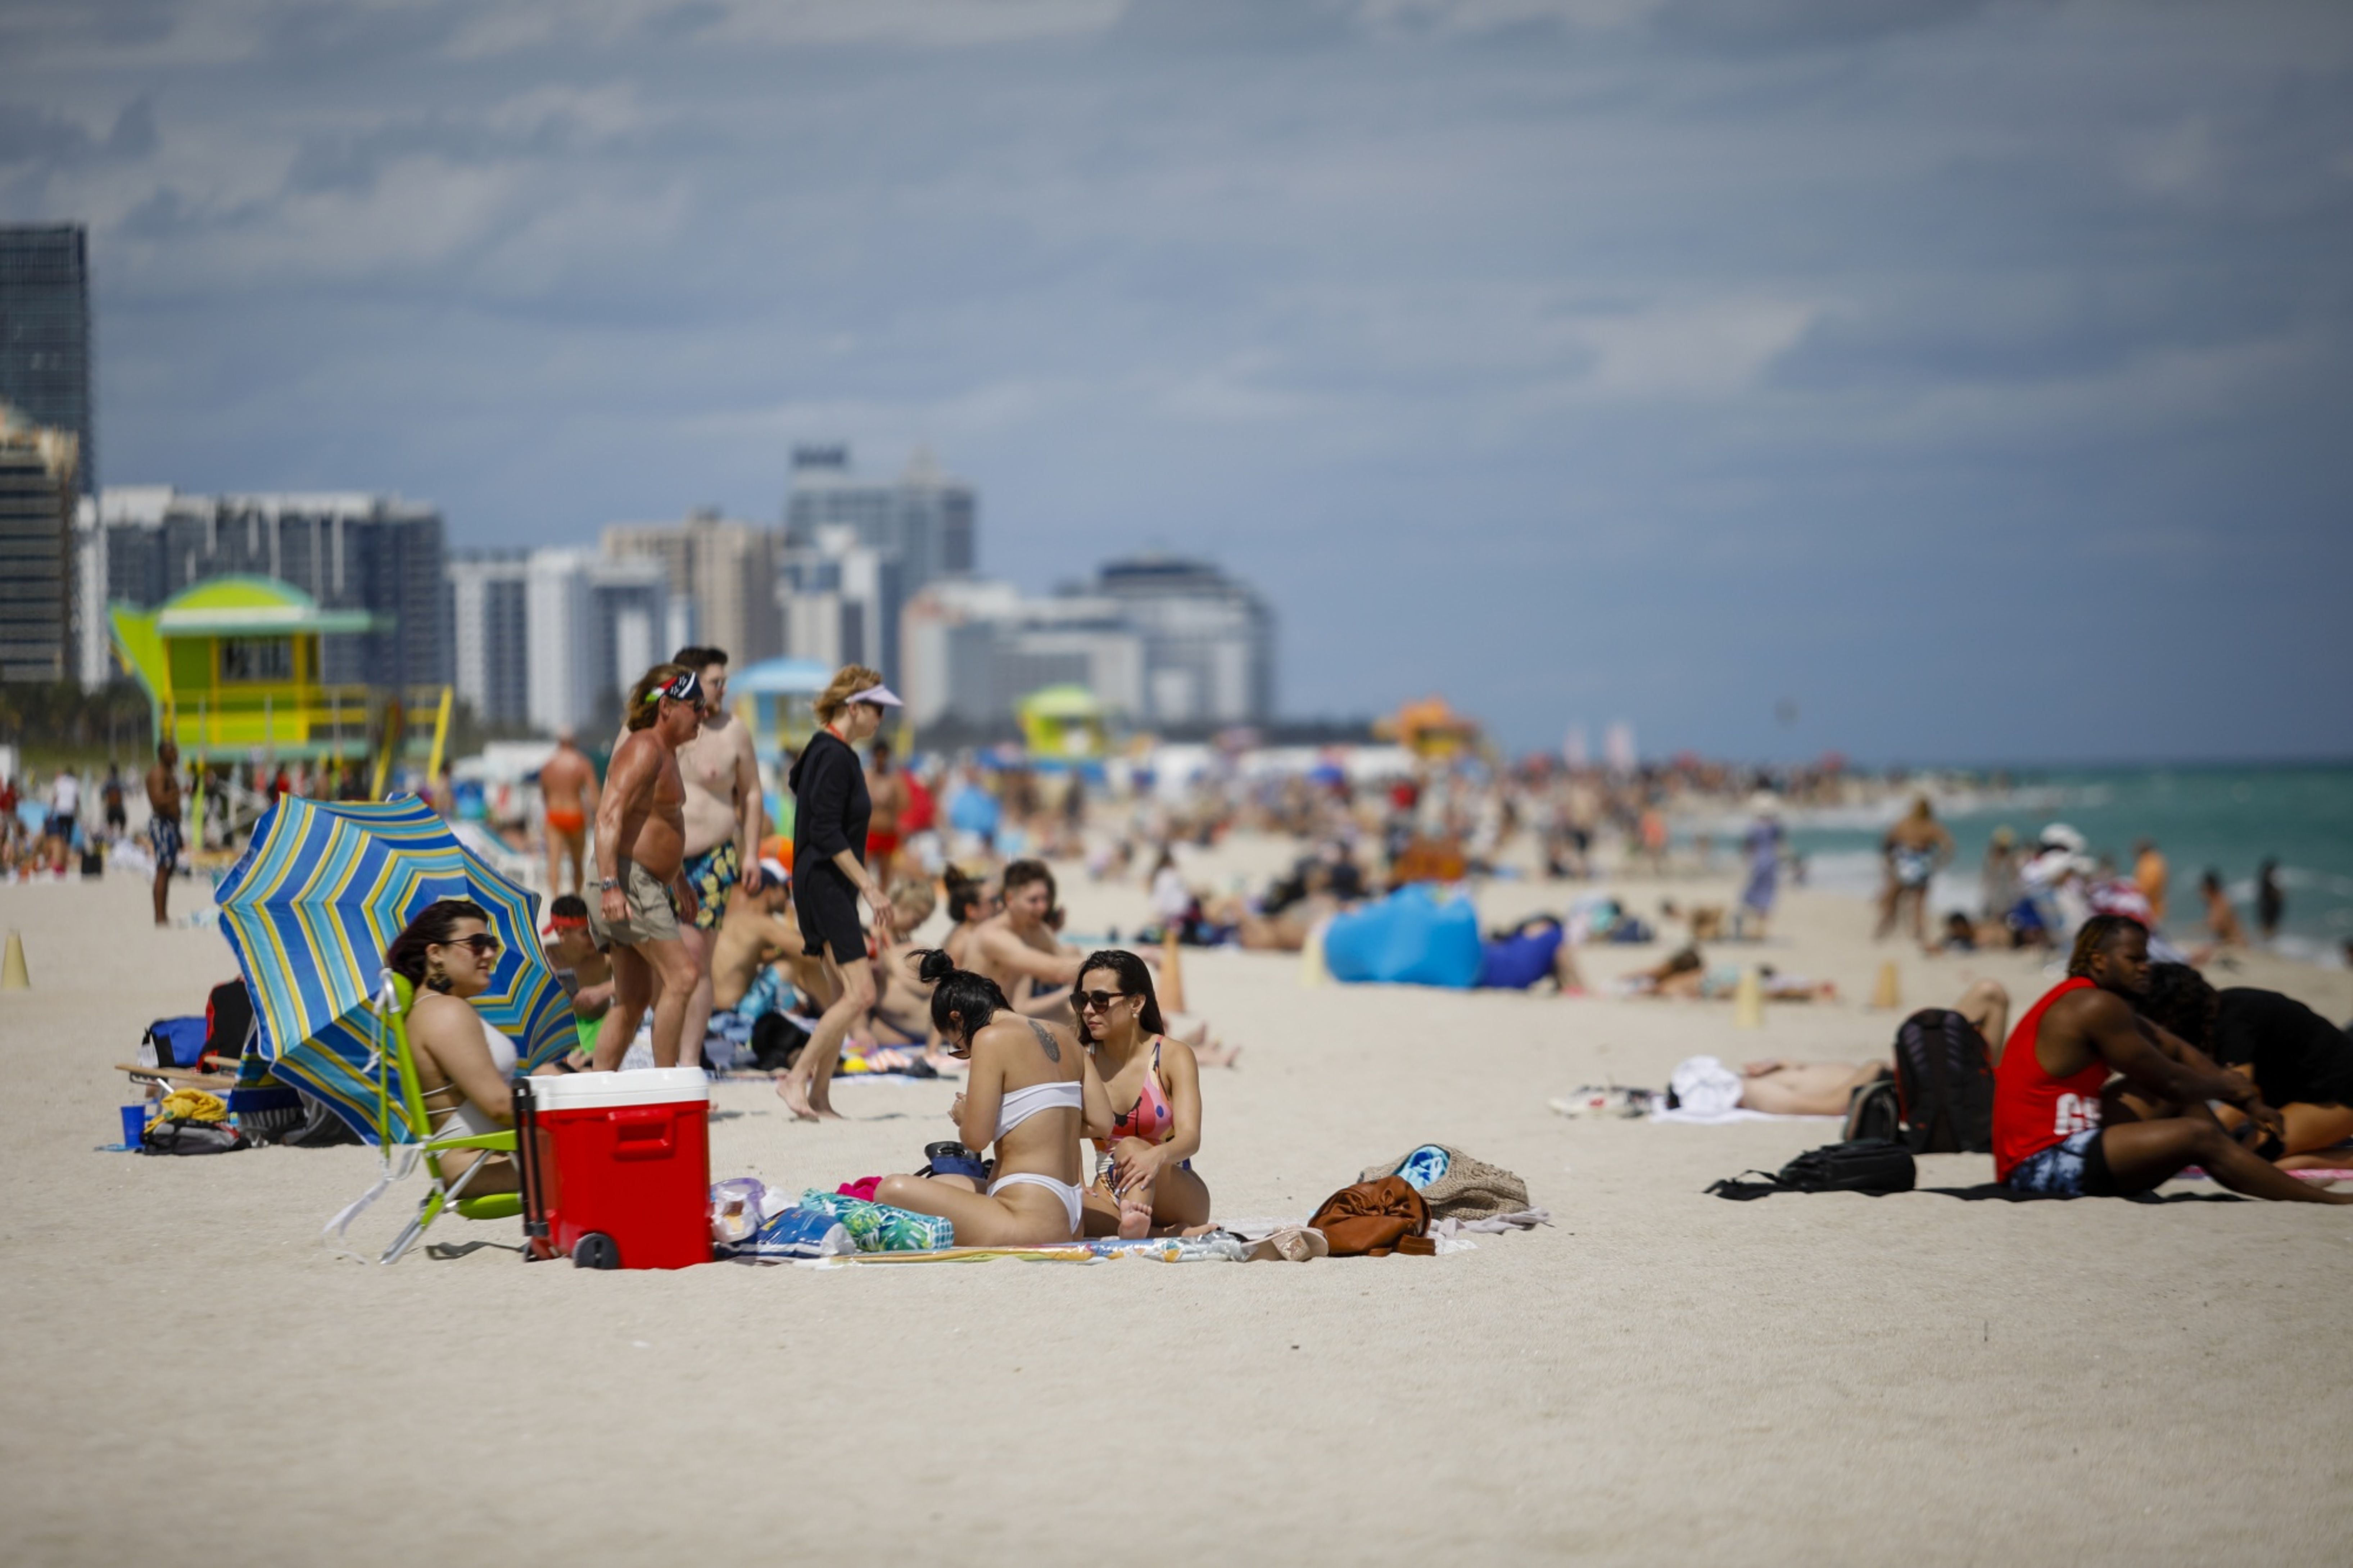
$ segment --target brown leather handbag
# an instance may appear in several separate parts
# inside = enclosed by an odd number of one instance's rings
[[[1435,1254],[1435,1245],[1425,1237],[1430,1213],[1422,1194],[1400,1177],[1391,1176],[1345,1186],[1324,1200],[1308,1223],[1326,1237],[1332,1256],[1386,1256],[1392,1251],[1426,1256]]]

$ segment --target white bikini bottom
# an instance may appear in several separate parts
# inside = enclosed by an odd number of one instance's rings
[[[1012,1173],[998,1178],[987,1188],[988,1195],[995,1195],[1008,1186],[1027,1184],[1049,1189],[1060,1198],[1067,1213],[1071,1236],[1075,1237],[1081,1233],[1082,1190],[1078,1185],[1062,1182],[1042,1174],[1027,1173]]]

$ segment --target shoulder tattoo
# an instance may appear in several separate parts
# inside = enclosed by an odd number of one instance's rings
[[[1058,1064],[1060,1059],[1059,1045],[1052,1033],[1044,1024],[1035,1020],[1029,1020],[1029,1026],[1040,1046],[1050,1060]]]

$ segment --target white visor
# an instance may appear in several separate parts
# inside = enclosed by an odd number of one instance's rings
[[[901,699],[885,686],[878,685],[852,695],[845,700],[849,703],[869,703],[885,707],[900,707],[903,706]]]

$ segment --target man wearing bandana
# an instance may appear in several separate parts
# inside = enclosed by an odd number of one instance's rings
[[[632,687],[628,706],[628,734],[612,759],[596,812],[597,895],[589,904],[590,929],[597,943],[610,951],[615,993],[598,1034],[594,1066],[599,1070],[615,1070],[627,1052],[649,1004],[653,1012],[653,1051],[657,1066],[678,1066],[684,1017],[697,978],[697,966],[681,937],[681,918],[691,920],[697,908],[693,888],[683,874],[685,786],[677,762],[677,749],[697,734],[702,716],[702,686],[695,671],[672,663],[654,667]]]

